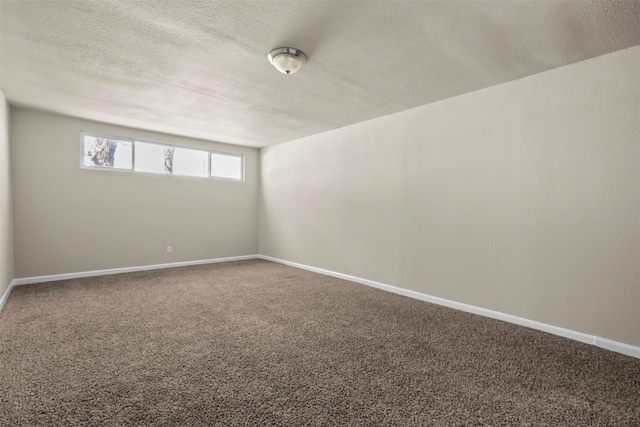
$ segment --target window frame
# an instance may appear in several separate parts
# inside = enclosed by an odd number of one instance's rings
[[[81,130],[80,133],[80,165],[81,169],[107,171],[124,172],[145,174],[170,176],[199,179],[207,179],[223,181],[240,182],[245,182],[245,155],[241,153],[235,153],[196,147],[173,144],[169,143],[152,141],[140,138],[123,137],[105,133]],[[199,151],[207,153],[208,161],[207,176],[199,176],[139,171],[135,170],[136,164],[136,142],[158,145],[166,147],[182,148],[190,150]],[[84,164],[85,156],[85,137],[103,138],[132,143],[132,159],[131,168],[121,168]],[[240,158],[241,164],[241,178],[230,178],[213,176],[211,156],[213,154],[223,155]]]

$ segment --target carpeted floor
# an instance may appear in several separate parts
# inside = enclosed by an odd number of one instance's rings
[[[361,285],[265,261],[253,260],[71,280],[15,287],[0,315],[0,424],[4,426],[144,425],[297,426],[341,425],[430,426],[640,426],[640,360],[537,331],[410,299]]]

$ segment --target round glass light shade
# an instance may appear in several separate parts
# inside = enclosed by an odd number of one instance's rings
[[[286,74],[292,74],[298,71],[306,61],[306,56],[302,51],[292,48],[278,48],[271,51],[268,56],[270,61],[279,72]]]

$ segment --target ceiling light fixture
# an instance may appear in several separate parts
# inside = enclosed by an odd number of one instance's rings
[[[281,47],[272,50],[268,55],[268,59],[275,68],[282,73],[289,75],[297,72],[307,60],[307,56],[301,51],[295,48]]]

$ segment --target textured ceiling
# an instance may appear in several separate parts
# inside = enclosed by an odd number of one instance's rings
[[[111,123],[168,133],[259,147],[286,141],[425,104],[640,44],[640,1],[471,1],[467,2],[387,1],[162,1],[70,0],[50,1],[0,0],[1,72],[0,85],[10,103]],[[278,73],[267,61],[267,52],[282,45],[302,49],[310,58],[301,71],[291,77]]]

